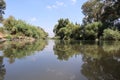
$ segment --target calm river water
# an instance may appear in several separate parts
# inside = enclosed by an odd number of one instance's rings
[[[31,43],[29,43],[24,41],[16,42],[8,42],[0,43],[0,80],[120,80],[120,42],[101,42],[81,41],[83,42],[77,41],[62,41],[56,40],[58,41],[50,40],[41,40]]]

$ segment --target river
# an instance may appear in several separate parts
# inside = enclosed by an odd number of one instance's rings
[[[40,40],[32,43],[26,42],[13,42],[9,41],[2,43],[0,43],[0,80],[120,80],[120,42],[115,42],[107,41],[102,42],[86,41],[69,41],[51,40]]]

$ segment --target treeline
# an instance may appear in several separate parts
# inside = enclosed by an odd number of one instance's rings
[[[59,19],[57,24],[55,26],[53,32],[55,33],[55,37],[59,38],[60,39],[67,40],[71,39],[78,40],[97,40],[95,39],[100,40],[100,39],[109,40],[120,40],[120,1],[118,0],[88,0],[87,2],[82,5],[82,11],[85,16],[83,19],[83,23],[81,25],[77,23],[75,23],[75,24],[71,22],[67,19]]]
[[[4,20],[3,21],[3,27],[0,27],[0,31],[3,33],[7,34],[8,39],[9,38],[13,37],[11,38],[19,38],[19,37],[24,39],[25,37],[29,37],[37,39],[41,39],[39,38],[45,39],[48,35],[42,28],[35,26],[29,24],[22,20],[18,20],[16,19],[12,16],[10,16],[10,17]]]
[[[100,22],[96,22],[89,24],[85,26],[81,26],[80,24],[75,23],[75,24],[71,22],[67,19],[60,19],[58,22],[58,24],[56,24],[53,31],[54,31],[56,37],[57,37],[64,40],[70,40],[68,39],[78,40],[82,39],[87,40],[87,39],[92,40],[96,39],[99,35],[99,31],[102,26],[102,23]]]

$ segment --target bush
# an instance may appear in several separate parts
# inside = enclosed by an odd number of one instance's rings
[[[107,40],[120,40],[120,32],[118,30],[114,30],[107,28],[109,29],[105,29],[103,35],[104,39]]]
[[[94,23],[87,24],[84,29],[85,30],[84,33],[84,38],[87,40],[94,40],[100,37],[101,35],[100,36],[102,25],[102,23],[100,22],[92,22]]]

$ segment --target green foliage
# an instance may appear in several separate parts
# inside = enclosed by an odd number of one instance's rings
[[[96,22],[89,24],[85,25],[87,26],[81,27],[79,24],[75,23],[77,24],[73,24],[73,23],[69,21],[69,22],[66,26],[62,27],[59,28],[58,32],[55,33],[58,33],[54,35],[61,37],[60,38],[60,39],[67,40],[72,40],[70,39],[74,40],[78,40],[82,39],[91,40],[99,39],[101,35],[102,30],[103,32],[102,27],[102,23],[100,22]],[[59,21],[58,24],[60,25]],[[56,29],[56,26],[55,27]]]
[[[9,17],[9,18],[3,21],[3,24],[6,30],[10,32],[10,31],[13,32],[13,28],[14,30],[16,23],[17,25],[17,20],[14,20],[16,19],[12,16]]]
[[[0,31],[1,33],[5,33],[4,27],[0,27]]]
[[[100,31],[102,27],[102,23],[100,22],[94,22],[90,24],[87,24],[84,29],[85,30],[84,34],[84,38],[88,40],[88,39],[91,40],[99,39],[100,35]]]
[[[107,27],[112,26],[114,25],[114,21],[120,18],[120,1],[118,0],[89,0],[82,5],[82,9],[83,13],[85,16],[83,19],[83,22],[85,26],[86,24],[98,21],[101,21],[105,26],[105,27],[109,26]]]
[[[7,34],[6,39],[11,40],[12,38],[12,36],[11,35],[8,35]]]
[[[118,28],[119,29],[115,31],[111,30],[115,28],[116,27],[111,27],[111,26],[119,26],[119,24],[115,25],[115,21],[119,19],[120,17],[120,1],[118,0],[89,0],[82,5],[82,9],[83,13],[85,16],[83,19],[84,33],[84,39],[85,39],[89,40],[87,39],[95,40],[96,38],[99,39],[102,37],[103,37],[103,30],[104,32],[104,39],[111,40],[120,40],[119,38],[119,34],[120,35],[118,30],[120,29]],[[106,30],[108,29],[106,28],[112,28],[110,29]],[[100,27],[97,26],[101,25],[100,26]],[[100,22],[102,23],[99,23]]]
[[[80,25],[79,24],[75,24],[71,23],[68,19],[60,19],[59,21],[58,19],[58,24],[56,24],[53,31],[54,31],[55,35],[56,36],[60,37],[60,39],[68,40],[71,39],[80,39]]]
[[[79,24],[75,24],[71,23],[67,25],[66,28],[67,30],[68,28],[68,31],[67,36],[71,38],[69,39],[75,39],[76,40],[80,39],[80,35],[81,31],[80,30],[81,28]]]
[[[3,19],[4,10],[6,9],[6,4],[4,0],[0,0],[0,23]]]
[[[29,24],[24,21],[20,20],[16,20],[14,17],[10,16],[9,18],[3,21],[3,24],[5,28],[9,34],[14,35],[23,36],[24,38],[24,36],[36,38],[46,38],[48,35],[42,28],[34,26]]]
[[[62,40],[99,40],[103,38],[106,40],[120,40],[120,33],[115,27],[111,27],[111,29],[105,29],[108,28],[104,26],[102,22],[96,22],[90,23],[84,26],[80,26],[79,24],[74,24],[68,20],[69,21],[66,25],[65,27],[65,24],[62,28],[62,25],[60,25],[62,24],[58,22],[58,23],[60,26],[55,26],[54,31],[56,31],[55,33],[56,37],[60,38]],[[62,22],[64,22],[64,19],[61,20],[63,20]],[[114,29],[116,30],[111,30]],[[57,28],[59,27],[59,29]]]
[[[58,19],[58,24],[56,24],[53,30],[53,32],[54,32],[56,36],[60,36],[61,34],[59,32],[60,29],[66,27],[66,26],[69,22],[69,20],[67,19],[60,19],[59,21]]]
[[[101,17],[101,13],[100,15],[103,5],[103,1],[99,0],[89,0],[83,4],[82,7],[82,11],[85,16],[83,20],[83,23],[86,24],[98,21],[100,21]]]
[[[120,40],[120,32],[118,30],[114,30],[107,28],[109,29],[105,29],[103,34],[104,36],[103,35],[104,39],[109,40]]]
[[[118,0],[105,0],[104,6],[102,11],[101,20],[104,24],[105,23],[109,24],[109,26],[113,25],[115,20],[119,19],[120,17],[120,1]]]

